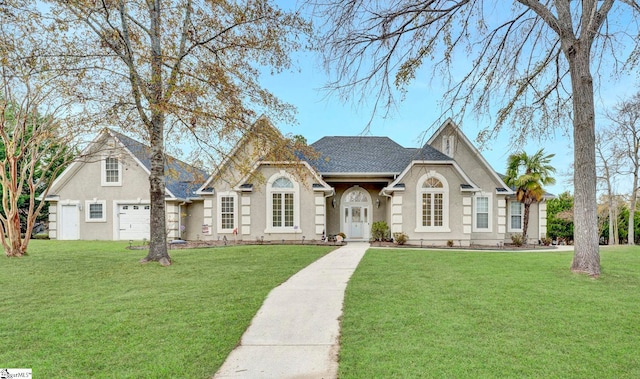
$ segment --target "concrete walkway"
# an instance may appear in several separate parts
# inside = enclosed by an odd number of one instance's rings
[[[358,243],[350,242],[313,263],[296,274],[284,283],[272,290],[242,337],[240,345],[233,350],[213,378],[337,378],[340,327],[339,320],[341,316],[345,289],[348,281],[369,246],[369,243]]]

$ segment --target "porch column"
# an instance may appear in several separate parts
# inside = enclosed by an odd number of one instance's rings
[[[251,199],[249,194],[242,194],[240,198],[241,204],[241,235],[250,235],[251,231]]]
[[[467,196],[463,198],[463,233],[469,235],[472,231],[473,214],[472,207],[472,196]]]
[[[498,238],[500,239],[504,239],[504,236],[506,232],[506,199],[502,198],[503,199],[498,199]]]
[[[402,209],[403,199],[402,195],[396,195],[394,194],[392,198],[391,215],[391,231],[393,236],[393,233],[403,232],[402,228],[403,226],[403,220]]]

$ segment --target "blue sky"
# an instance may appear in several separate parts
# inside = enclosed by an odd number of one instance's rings
[[[311,53],[298,53],[294,57],[300,72],[287,72],[273,76],[264,75],[262,83],[280,98],[298,108],[297,125],[277,125],[282,132],[303,135],[311,143],[324,136],[335,135],[349,136],[363,135],[372,115],[371,107],[354,101],[344,103],[336,96],[331,96],[322,90],[329,78],[323,71],[318,57]],[[440,103],[446,88],[438,86],[438,81],[430,81],[418,72],[417,78],[409,87],[404,99],[388,117],[374,116],[368,135],[387,136],[405,147],[419,147],[433,134],[432,126],[441,114]],[[482,155],[497,172],[504,173],[508,154],[523,150],[528,153],[533,153],[543,147],[548,154],[556,154],[551,163],[557,170],[556,176],[557,184],[546,189],[551,193],[558,194],[565,191],[574,192],[571,181],[573,156],[572,125],[566,125],[568,135],[559,130],[542,141],[533,138],[524,146],[512,146],[508,129],[502,131],[496,139],[481,150]],[[621,78],[612,78],[607,74],[600,78],[604,84],[598,91],[595,96],[597,117],[596,126],[608,124],[601,112],[638,90],[636,85],[638,73],[634,72]],[[480,118],[469,116],[462,120],[454,119],[471,141],[479,147],[475,140],[480,131],[490,125],[495,114]],[[292,5],[286,0],[280,0],[282,6]],[[429,70],[424,68],[423,74]]]
[[[371,107],[356,101],[343,103],[337,96],[331,96],[321,89],[328,79],[316,59],[312,54],[300,54],[300,72],[288,73],[263,77],[263,84],[281,99],[297,107],[297,125],[277,125],[281,132],[304,135],[310,144],[324,136],[347,136],[364,135],[387,136],[406,148],[422,146],[435,130],[431,127],[441,114],[440,101],[446,89],[431,86],[418,80],[410,86],[405,98],[388,117],[374,116],[369,132],[365,135],[365,129],[372,115]],[[558,131],[550,140],[544,141],[533,140],[524,147],[510,145],[508,131],[503,131],[493,143],[488,144],[481,153],[497,172],[504,173],[508,154],[524,149],[528,153],[533,153],[544,146],[546,152],[556,154],[552,161],[558,172],[556,185],[549,187],[547,191],[558,194],[566,190],[573,192],[572,185],[562,175],[570,166],[573,160],[573,147],[571,138]],[[462,121],[454,119],[471,141],[475,143],[476,136],[490,121],[488,116],[479,121],[472,117],[468,117]]]

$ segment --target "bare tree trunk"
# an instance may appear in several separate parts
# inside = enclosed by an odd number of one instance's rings
[[[590,60],[590,47],[581,45],[579,41],[571,38],[562,39],[563,49],[570,66],[573,102],[574,150],[574,186],[575,190],[574,205],[574,238],[575,244],[573,261],[571,267],[571,271],[585,273],[597,278],[600,274],[599,237],[597,225],[596,198],[596,186],[595,127],[595,115],[593,81],[589,66]]]
[[[6,179],[3,184],[3,207],[6,218],[3,223],[2,243],[6,256],[11,257],[18,257],[24,255],[26,252],[22,245],[19,211],[17,205],[21,190],[18,179],[18,156],[22,156],[22,154],[17,156],[12,146],[6,152],[7,158],[8,173],[2,176]]]
[[[608,204],[609,210],[608,208],[609,228],[609,236],[608,245],[613,245],[617,244],[617,241],[615,227],[616,220],[615,215],[613,198],[611,194],[611,190],[609,188],[608,193]]]
[[[635,212],[637,204],[637,193],[638,171],[636,170],[634,174],[632,191],[630,201],[629,209],[628,230],[628,245],[635,245]]]
[[[151,151],[150,194],[151,207],[150,222],[150,242],[148,255],[141,262],[157,261],[164,266],[170,265],[171,261],[167,247],[165,201],[164,154],[164,124],[165,118],[162,69],[163,59],[161,45],[161,19],[160,0],[153,0],[153,6],[149,8],[151,22],[152,50],[151,65],[152,69],[151,92],[154,96],[151,100],[151,124],[149,130]]]
[[[619,212],[618,211],[618,206],[616,201],[613,210],[613,231],[614,245],[616,245],[620,244],[619,234],[618,217]]]

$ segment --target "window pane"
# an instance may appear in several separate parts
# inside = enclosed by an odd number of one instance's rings
[[[229,196],[225,196],[221,198],[221,229],[234,229],[234,198]]]
[[[432,217],[431,212],[431,194],[426,194],[426,193],[422,195],[422,225],[425,226],[431,226],[431,221]]]
[[[511,216],[511,228],[517,230],[522,229],[522,220],[521,216]]]
[[[103,217],[103,211],[102,204],[89,204],[89,219],[102,219]]]
[[[489,201],[488,197],[476,197],[475,201],[476,205],[476,227],[482,229],[489,229],[489,216],[488,218],[489,210]]]
[[[522,204],[518,202],[511,202],[510,205],[510,212],[511,216],[510,219],[511,225],[511,229],[517,230],[522,229]]]
[[[293,227],[294,221],[294,209],[293,194],[291,193],[286,193],[285,195],[284,193],[285,201],[284,207],[285,219],[285,226],[288,227]]]
[[[110,183],[119,182],[119,175],[118,158],[111,158],[109,157],[105,159],[105,181]]]
[[[511,202],[510,205],[511,209],[510,210],[512,215],[522,215],[522,204],[518,202]]]
[[[488,213],[488,198],[486,197],[477,197],[476,200],[476,207],[477,213]]]
[[[368,200],[367,196],[363,190],[354,190],[347,195],[346,202],[367,202]]]
[[[273,207],[272,211],[273,223],[273,227],[281,227],[282,225],[282,200],[281,195],[283,194],[273,194]]]
[[[488,223],[488,214],[486,213],[477,213],[476,216],[476,224],[477,228],[488,229],[489,224]]]
[[[272,188],[292,188],[294,187],[292,182],[287,178],[283,177],[281,177],[274,181],[273,185],[272,183]]]
[[[443,226],[443,194],[439,193],[435,194],[434,195],[433,218],[433,225],[436,226]]]
[[[431,177],[424,181],[423,188],[443,188],[443,184],[436,178],[435,177]]]

